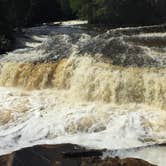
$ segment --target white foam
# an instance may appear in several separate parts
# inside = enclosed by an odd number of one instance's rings
[[[166,112],[164,111],[141,104],[134,104],[118,105],[106,103],[94,102],[82,102],[75,100],[69,98],[67,90],[62,90],[50,89],[38,91],[25,91],[18,89],[0,88],[0,109],[2,113],[8,107],[15,115],[17,112],[17,116],[5,124],[0,127],[0,154],[4,154],[11,151],[32,145],[46,143],[50,144],[69,143],[77,144],[97,149],[108,148],[106,149],[129,148],[143,146],[151,144],[156,144],[166,142]],[[20,106],[20,104],[26,108],[26,112],[16,111]],[[141,153],[134,152],[130,157],[134,156],[144,155]],[[153,154],[149,154],[149,157],[153,157]],[[162,156],[163,150],[160,151],[161,155]]]

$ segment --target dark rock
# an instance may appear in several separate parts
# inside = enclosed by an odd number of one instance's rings
[[[14,157],[15,155],[15,153],[13,153],[8,155],[2,156],[0,158],[0,166],[12,166]]]
[[[113,158],[108,158],[104,160],[103,160],[95,153],[96,151],[98,155],[100,153],[103,151],[87,150],[83,147],[77,146],[78,145],[67,144],[63,144],[61,145],[41,145],[23,149],[14,153],[0,157],[0,166],[153,166],[153,165],[147,162],[140,159],[129,158],[123,159],[117,158],[119,157]],[[73,151],[73,154],[79,153],[80,156],[80,151],[84,154],[88,153],[88,155],[74,157],[70,156],[64,156],[64,154],[69,154]]]
[[[153,165],[145,161],[138,159],[130,158],[122,159],[122,160],[117,157],[118,158],[115,158],[103,160],[97,158],[93,158],[85,159],[81,161],[81,166],[153,166]]]

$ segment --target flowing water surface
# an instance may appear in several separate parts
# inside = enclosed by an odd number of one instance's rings
[[[166,30],[165,26],[142,27],[130,28],[120,28],[106,31],[79,25],[83,22],[71,22],[58,26],[44,25],[44,26],[25,29],[25,35],[18,38],[18,44],[21,48],[2,56],[0,60],[0,154],[4,154],[25,147],[38,144],[51,144],[70,143],[82,145],[90,148],[101,149],[120,149],[162,144],[166,143]],[[162,146],[156,146],[131,152],[126,151],[125,153],[119,152],[116,155],[123,157],[129,156],[142,158],[160,166],[164,166],[166,159],[166,147]]]

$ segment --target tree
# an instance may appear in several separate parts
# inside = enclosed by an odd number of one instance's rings
[[[64,20],[68,19],[73,18],[73,14],[70,7],[69,2],[68,0],[0,0],[0,52],[6,51],[8,47],[12,37],[12,33],[14,29],[19,29],[26,26],[33,26],[40,23],[46,22],[50,22],[60,20]]]
[[[164,21],[165,21],[166,13],[165,9],[166,5],[166,1],[164,0],[70,0],[70,3],[73,10],[78,13],[78,14],[81,18],[88,19],[90,24],[91,23],[109,24],[114,25],[144,25],[160,23]]]

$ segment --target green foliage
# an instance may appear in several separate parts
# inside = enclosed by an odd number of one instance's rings
[[[84,19],[88,19],[90,14],[89,12],[91,12],[91,9],[90,9],[92,6],[92,0],[68,0],[70,1],[70,5],[73,11],[78,14],[79,17]]]
[[[75,18],[75,15],[74,15],[72,10],[70,6],[69,0],[57,0],[57,3],[59,7],[61,15],[61,18],[59,19],[64,20],[71,19]]]
[[[166,5],[166,1],[164,0],[112,0],[70,0],[70,3],[73,10],[78,13],[78,14],[81,18],[88,19],[90,23],[110,24],[113,25],[142,25],[159,23],[164,21],[166,16],[166,11],[165,9]]]

